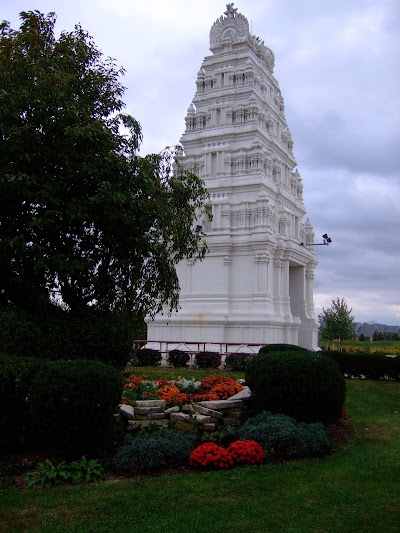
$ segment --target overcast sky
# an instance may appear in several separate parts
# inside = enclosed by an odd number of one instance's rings
[[[316,247],[318,261],[314,289],[316,316],[338,296],[346,299],[357,321],[375,321],[391,325],[400,324],[400,105],[400,0],[237,0],[234,7],[248,19],[254,35],[259,36],[275,53],[275,73],[285,101],[285,115],[294,140],[294,152],[304,184],[304,202],[319,243],[319,235],[327,232],[333,241],[330,247]],[[35,0],[1,0],[0,18],[10,21],[13,28],[19,27],[19,12],[25,10],[55,11],[57,15],[57,30],[72,30],[76,22],[89,32],[105,55],[113,57],[127,71],[124,79],[126,111],[141,122],[144,136],[141,154],[155,152],[178,142],[184,130],[184,119],[195,92],[196,76],[205,55],[209,55],[209,31],[214,22],[226,9],[226,3],[218,0]]]

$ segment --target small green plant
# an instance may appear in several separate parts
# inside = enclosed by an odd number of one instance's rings
[[[42,462],[38,463],[36,470],[27,474],[26,479],[29,487],[39,484],[46,489],[67,482],[71,482],[75,484],[84,483],[100,480],[104,477],[104,469],[100,462],[94,459],[88,461],[84,455],[81,460],[72,462],[68,464],[63,460],[57,465],[53,463],[49,458]]]
[[[84,455],[81,460],[71,462],[69,467],[70,477],[71,481],[75,484],[92,482],[97,481],[104,478],[104,469],[100,462],[96,459],[92,459],[88,461]]]
[[[35,471],[29,473],[25,476],[29,487],[31,487],[39,483],[42,487],[47,488],[58,485],[70,479],[70,472],[66,463],[63,461],[56,465],[49,459],[45,459],[45,462],[39,462]]]

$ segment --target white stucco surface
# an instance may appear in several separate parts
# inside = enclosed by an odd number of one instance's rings
[[[293,142],[284,113],[284,102],[278,83],[273,74],[274,53],[258,38],[250,34],[248,20],[228,5],[226,13],[215,22],[210,33],[210,55],[204,58],[196,80],[197,89],[186,117],[186,128],[181,140],[184,152],[179,157],[180,165],[204,179],[210,195],[207,211],[213,214],[210,222],[205,214],[199,221],[210,252],[202,262],[183,261],[177,266],[181,286],[180,311],[171,316],[160,314],[148,324],[148,341],[242,343],[293,343],[309,348],[316,348],[318,327],[314,317],[313,294],[313,275],[316,264],[313,248],[299,245],[313,242],[314,236],[303,202],[303,184],[293,153]]]

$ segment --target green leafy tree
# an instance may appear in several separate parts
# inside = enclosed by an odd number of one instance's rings
[[[0,302],[35,310],[40,302],[62,301],[69,310],[79,310],[95,304],[99,310],[138,311],[152,315],[165,304],[177,309],[179,294],[179,284],[175,267],[182,258],[202,259],[207,249],[193,229],[196,216],[208,197],[202,179],[179,168],[173,149],[141,158],[138,153],[142,137],[140,125],[133,117],[122,113],[124,88],[120,81],[123,71],[112,59],[104,57],[88,34],[78,24],[72,32],[64,32],[56,39],[54,32],[56,17],[54,13],[46,15],[31,11],[20,13],[21,27],[14,31],[6,21],[0,25]]]
[[[346,299],[337,297],[336,300],[332,300],[332,304],[330,308],[327,309],[323,309],[322,313],[318,316],[320,323],[320,337],[325,340],[349,340],[354,338],[354,317],[351,315],[352,311],[351,307],[349,310]]]

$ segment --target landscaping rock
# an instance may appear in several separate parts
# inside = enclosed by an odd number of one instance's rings
[[[222,418],[223,416],[223,414],[221,412],[204,407],[198,404],[195,404],[194,407],[195,412],[201,413],[202,414],[211,416],[217,418]]]
[[[157,413],[164,412],[164,408],[162,406],[156,407],[139,407],[135,406],[134,411],[135,415],[147,415],[153,413]]]
[[[188,421],[193,421],[193,417],[188,415],[188,414],[180,412],[174,412],[170,414],[170,419],[173,420],[179,420]]]
[[[179,406],[173,406],[169,408],[164,411],[166,415],[170,415],[171,413],[178,412],[180,411]]]
[[[222,410],[231,409],[235,407],[243,407],[244,405],[244,401],[242,400],[231,400],[230,399],[226,400],[204,401],[198,403],[197,405],[211,409],[219,411]]]
[[[119,412],[121,415],[128,419],[133,419],[135,418],[134,413],[134,408],[130,405],[120,405]]]
[[[134,403],[136,407],[160,407],[164,409],[165,409],[166,405],[166,404],[165,400],[138,400]]]
[[[162,412],[158,413],[151,413],[148,415],[148,419],[151,420],[157,420],[166,419],[167,415],[166,416],[165,412]]]
[[[243,390],[234,395],[229,398],[229,401],[240,399],[246,399],[250,398],[251,394],[250,388],[246,386]]]
[[[209,416],[200,414],[196,414],[192,417],[200,424],[206,423],[210,423],[212,420],[213,419]]]

